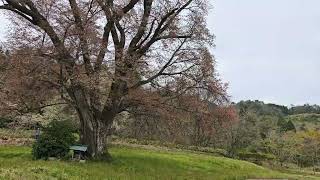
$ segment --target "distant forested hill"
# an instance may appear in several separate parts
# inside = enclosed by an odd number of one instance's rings
[[[269,120],[274,122],[273,124],[279,125],[279,121],[287,122],[291,121],[296,126],[294,127],[298,130],[315,129],[320,128],[320,105],[311,105],[307,104],[295,106],[288,107],[283,105],[272,104],[257,100],[252,101],[251,99],[246,101],[241,101],[235,104],[236,107],[239,113],[250,112],[255,114],[261,120],[266,119],[267,116]]]

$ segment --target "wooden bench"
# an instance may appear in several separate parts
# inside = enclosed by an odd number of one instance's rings
[[[87,152],[88,146],[84,145],[73,145],[75,146],[70,146],[70,148],[69,149],[74,152],[72,154],[72,159],[75,160],[73,159],[78,160],[84,160],[86,156]]]

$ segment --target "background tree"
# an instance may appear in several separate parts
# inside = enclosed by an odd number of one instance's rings
[[[20,86],[18,82],[13,85],[24,93],[15,93],[9,96],[19,100],[14,101],[17,106],[24,105],[34,110],[36,106],[45,106],[47,96],[53,93],[61,94],[58,103],[62,100],[74,107],[78,114],[80,125],[80,138],[82,143],[89,145],[89,152],[92,157],[98,157],[107,152],[106,137],[112,133],[112,125],[116,116],[123,111],[131,111],[141,105],[167,107],[171,105],[173,100],[183,95],[196,96],[199,101],[205,100],[216,104],[225,102],[225,87],[217,77],[214,66],[214,60],[208,49],[213,45],[213,38],[206,26],[206,17],[209,5],[207,1],[197,0],[172,0],[168,1],[156,0],[55,0],[2,0],[0,8],[8,11],[14,26],[13,33],[8,44],[12,52],[12,62],[16,62],[21,74],[13,76],[20,81],[24,81],[22,77],[29,79]],[[158,108],[165,114],[175,114],[168,108]],[[24,67],[29,67],[29,71],[24,71]],[[29,87],[28,93],[24,92]],[[39,63],[41,68],[37,68]]]
[[[314,174],[316,171],[316,167],[317,165],[318,167],[320,158],[319,159],[320,145],[320,133],[319,131],[311,130],[312,131],[301,132],[297,135],[301,139],[301,143],[299,144],[299,148],[301,156],[300,161],[300,165],[305,166],[312,166],[313,168]]]
[[[265,141],[269,141],[269,153],[273,153],[282,167],[286,162],[295,162],[298,154],[297,146],[299,142],[299,141],[296,137],[295,139],[295,134],[292,132],[288,132],[290,133],[282,134],[283,135],[274,134],[269,138]]]
[[[231,132],[230,130],[229,138],[229,142],[227,146],[227,148],[228,156],[232,157],[236,156],[239,150],[242,150],[246,148],[260,139],[260,135],[259,130],[257,124],[257,117],[254,113],[245,111],[241,111],[239,115],[239,122],[233,125]]]

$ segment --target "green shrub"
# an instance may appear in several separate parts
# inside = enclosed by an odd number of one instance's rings
[[[33,154],[34,159],[47,159],[50,157],[62,158],[66,157],[69,151],[69,149],[70,145],[74,144],[76,139],[75,135],[73,134],[74,130],[74,126],[69,122],[71,121],[60,121],[54,120],[48,124],[42,131],[39,140],[34,143],[32,151],[32,156]]]
[[[8,124],[12,122],[13,122],[13,120],[8,118],[2,117],[0,117],[0,128],[8,128]]]

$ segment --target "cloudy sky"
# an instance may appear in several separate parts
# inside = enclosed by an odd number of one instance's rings
[[[215,54],[219,64],[218,65],[222,78],[230,83],[230,87],[229,91],[235,101],[243,99],[258,99],[270,102],[285,104],[320,103],[320,82],[317,80],[320,75],[320,0],[219,0],[215,0],[213,4],[214,8],[209,18],[209,26],[212,32],[217,36]]]
[[[214,52],[218,62],[218,68],[221,75],[222,79],[230,84],[229,93],[234,101],[238,101],[244,99],[257,99],[275,103],[291,105],[290,104],[316,103],[320,105],[320,81],[318,81],[320,74],[320,0],[314,0],[240,0],[211,0],[214,7],[208,19],[209,28],[216,36],[216,48]],[[0,39],[4,41],[4,34],[6,30],[6,21],[0,16]]]

